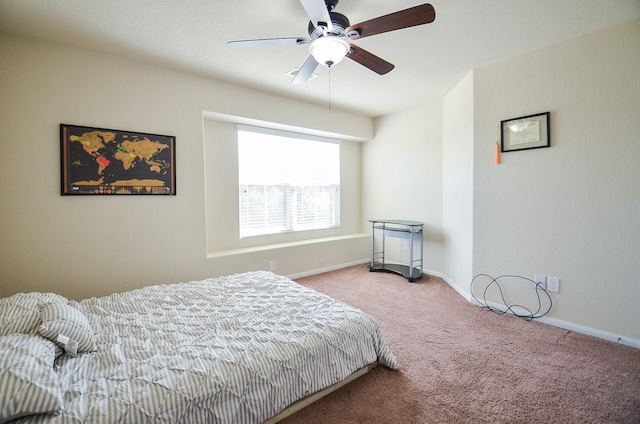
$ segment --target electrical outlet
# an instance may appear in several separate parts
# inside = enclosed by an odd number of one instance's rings
[[[544,289],[546,288],[546,276],[537,274],[534,277],[534,281],[539,288]]]
[[[559,288],[560,280],[558,277],[549,277],[548,280],[548,291],[555,292],[559,292]]]
[[[269,271],[275,271],[276,269],[276,261],[274,260],[270,260],[269,263]]]

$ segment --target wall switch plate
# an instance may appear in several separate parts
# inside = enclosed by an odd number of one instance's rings
[[[404,241],[404,250],[409,250],[409,241]]]
[[[548,280],[548,291],[555,292],[559,292],[559,288],[560,280],[558,277],[549,277]]]
[[[539,288],[544,289],[546,288],[546,276],[537,274],[534,277],[534,281]]]
[[[269,263],[269,271],[275,271],[276,267],[276,261],[274,260],[270,260]]]

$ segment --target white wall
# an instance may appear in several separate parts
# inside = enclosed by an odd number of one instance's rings
[[[561,278],[560,293],[552,294],[554,303],[551,318],[640,340],[640,214],[640,85],[638,81],[640,66],[640,20],[629,23],[483,67],[475,70],[474,89],[475,140],[474,171],[474,273],[487,273],[494,276],[511,273],[532,278],[537,273]],[[551,111],[551,148],[503,153],[501,165],[494,165],[495,127],[503,120],[545,111]]]
[[[474,121],[473,98],[473,72],[471,72],[447,95],[443,102],[444,115],[443,132],[443,226],[445,237],[444,248],[444,266],[443,273],[449,280],[461,285],[471,281],[472,275],[473,246],[474,182],[473,176],[474,164],[473,154],[474,150],[473,135]]]
[[[151,284],[183,281],[257,269],[267,269],[269,259],[277,262],[276,272],[288,275],[329,268],[365,259],[369,256],[369,235],[349,235],[359,230],[360,196],[343,199],[343,207],[349,211],[348,226],[318,243],[280,244],[277,249],[237,252],[207,259],[206,197],[213,199],[223,193],[209,190],[206,196],[203,115],[230,117],[336,135],[352,140],[364,140],[373,137],[373,122],[371,118],[283,98],[159,67],[40,41],[0,35],[0,127],[3,131],[0,146],[0,232],[2,239],[0,250],[0,293],[5,296],[21,291],[55,291],[74,299],[126,290]],[[79,196],[60,196],[59,123],[172,135],[176,136],[177,172],[177,196]],[[359,182],[359,148],[356,144],[345,156],[356,171],[344,175],[349,194]],[[227,175],[228,165],[217,178],[226,178],[229,185],[222,190],[237,189]],[[208,206],[222,208],[228,205],[212,202]],[[230,139],[221,132],[220,143]]]
[[[638,223],[640,167],[640,85],[636,83],[640,60],[640,20],[606,30],[474,70],[439,104],[420,106],[375,120],[375,139],[359,145],[361,193],[352,205],[360,210],[360,231],[370,231],[366,219],[387,217],[425,221],[425,268],[444,275],[461,293],[468,293],[469,278],[476,273],[532,275],[538,273],[561,277],[561,292],[555,296],[551,318],[640,340],[640,296],[638,292],[640,229]],[[0,35],[0,198],[0,290],[3,295],[32,290],[55,291],[76,298],[109,293],[157,283],[181,281],[262,268],[273,258],[283,274],[295,274],[361,260],[369,255],[369,235],[325,240],[321,243],[296,245],[207,258],[207,216],[212,206],[206,169],[203,111],[340,134],[354,140],[374,137],[374,124],[369,118],[306,104],[173,71],[47,43]],[[60,181],[58,127],[61,122],[177,136],[178,195],[174,197],[61,197],[59,191]],[[494,165],[495,129],[500,120],[551,110],[552,148],[502,154],[503,164]]]
[[[640,65],[640,21],[636,21],[476,69],[468,74],[444,99],[441,108],[413,109],[377,120],[376,138],[362,145],[363,217],[394,217],[423,220],[439,235],[426,250],[427,269],[441,273],[451,285],[469,300],[471,279],[479,272],[495,276],[513,274],[531,278],[537,273],[561,278],[560,293],[553,295],[554,308],[543,321],[608,338],[637,346],[640,339],[640,293],[638,286],[640,271],[640,190],[637,186],[640,179],[640,86],[637,82]],[[550,110],[552,148],[503,153],[501,165],[495,165],[496,126],[503,120]],[[442,164],[435,164],[431,154],[438,150],[426,137],[421,167],[401,166],[402,151],[420,150],[420,141],[406,142],[442,118],[441,141]],[[423,186],[417,192],[425,197],[415,204],[406,195],[412,184],[424,184],[426,179],[441,180],[443,187]],[[441,223],[432,226],[433,199],[441,203]],[[508,299],[531,299],[531,294],[507,287]],[[442,264],[429,263],[430,252],[439,252]],[[438,170],[442,177],[429,174]]]
[[[362,179],[362,228],[370,233],[371,227],[367,219],[391,219],[410,220],[424,222],[424,269],[437,272],[442,272],[442,247],[443,243],[442,220],[442,112],[439,104],[417,106],[401,112],[376,119],[375,136],[373,140],[361,144]],[[385,250],[389,262],[408,263],[408,252],[402,250],[401,239],[394,240],[389,238],[389,244]]]

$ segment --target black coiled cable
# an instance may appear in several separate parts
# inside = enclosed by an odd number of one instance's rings
[[[492,311],[505,314],[509,313],[526,320],[532,320],[546,315],[552,309],[552,301],[548,292],[537,284],[532,280],[528,278],[516,275],[504,275],[494,278],[487,274],[477,274],[472,280],[470,284],[470,289],[471,295],[478,304]],[[533,284],[537,298],[538,303],[538,307],[535,312],[522,305],[510,304],[506,301],[502,288],[499,282],[500,279],[505,279],[508,278],[513,278],[525,280]],[[494,306],[490,306],[487,300],[487,292],[494,284],[497,288],[504,308]],[[490,281],[483,290],[483,297],[481,302],[474,294],[474,283],[477,285],[476,280],[481,277],[487,277]],[[543,305],[540,293],[544,293],[549,303],[548,308],[542,313]],[[514,311],[514,307],[528,312],[526,314]]]

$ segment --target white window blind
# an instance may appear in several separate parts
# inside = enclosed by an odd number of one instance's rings
[[[240,237],[337,227],[340,225],[340,145],[338,140],[329,139],[288,132],[242,125],[238,125],[238,154],[240,201]]]

